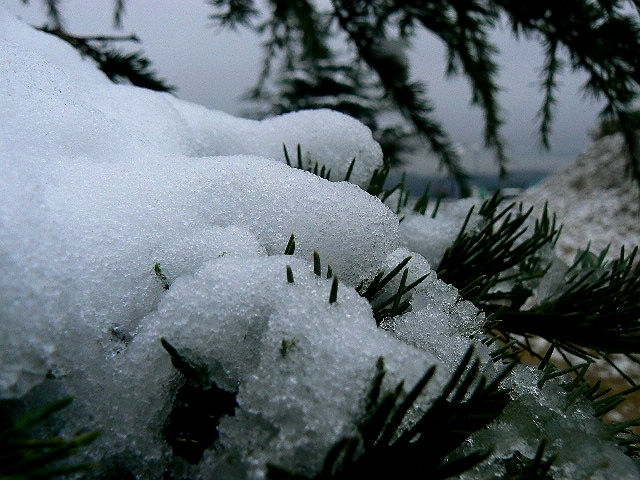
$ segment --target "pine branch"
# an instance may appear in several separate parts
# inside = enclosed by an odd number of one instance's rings
[[[557,346],[586,358],[596,355],[595,351],[632,354],[640,352],[640,263],[633,266],[638,250],[637,246],[628,257],[622,249],[618,258],[603,269],[589,269],[577,272],[569,271],[562,286],[556,295],[543,301],[529,311],[503,311],[500,316],[499,330],[513,334],[533,334],[549,340]]]
[[[327,454],[322,472],[312,478],[319,479],[378,478],[446,478],[458,475],[480,463],[490,455],[488,451],[474,451],[461,457],[455,457],[454,452],[460,444],[474,432],[483,428],[497,417],[511,400],[507,392],[499,386],[514,366],[508,366],[490,383],[480,374],[479,361],[473,358],[473,349],[470,348],[440,394],[430,403],[430,407],[416,420],[410,421],[406,418],[409,411],[414,408],[427,385],[434,376],[435,368],[430,368],[410,391],[404,393],[404,384],[400,382],[394,390],[383,393],[381,385],[385,375],[384,364],[381,358],[377,364],[377,371],[365,400],[365,414],[358,426],[359,436],[341,439]],[[266,475],[270,479],[301,479],[308,478],[270,464]]]
[[[533,210],[522,211],[522,203],[518,207],[514,202],[499,210],[503,199],[498,190],[492,198],[484,202],[478,211],[486,220],[476,231],[468,228],[469,222],[474,209],[470,210],[457,237],[451,246],[445,252],[436,270],[440,279],[458,288],[463,298],[470,300],[489,313],[497,311],[497,306],[507,301],[511,310],[517,310],[532,293],[523,285],[525,281],[543,274],[545,269],[538,257],[540,249],[546,245],[554,245],[561,231],[556,225],[555,217],[551,217],[545,207],[541,217],[537,219],[532,229],[526,224]],[[508,291],[490,291],[494,287],[507,280],[515,282],[516,286]]]
[[[214,9],[214,13],[209,15],[209,19],[213,21],[215,25],[224,26],[228,26],[235,29],[238,26],[249,26],[253,17],[257,16],[258,12],[254,5],[254,0],[208,0],[207,3]]]
[[[638,2],[615,0],[596,2],[581,0],[523,2],[515,0],[500,0],[452,2],[444,0],[421,2],[416,0],[375,2],[332,0],[332,9],[322,11],[310,0],[281,1],[271,0],[265,5],[271,10],[257,27],[250,23],[261,11],[253,0],[207,0],[214,12],[209,17],[217,24],[234,28],[240,25],[249,26],[265,36],[263,68],[249,98],[273,100],[273,109],[287,110],[323,106],[320,91],[326,88],[324,98],[334,97],[333,103],[325,105],[355,116],[375,130],[378,96],[367,93],[367,89],[380,87],[418,134],[425,138],[443,165],[455,179],[462,196],[469,196],[468,178],[450,138],[437,120],[422,83],[409,80],[408,66],[388,51],[389,32],[397,32],[401,38],[410,39],[420,27],[438,36],[448,51],[447,71],[452,74],[462,73],[470,82],[472,104],[478,105],[484,113],[484,143],[494,150],[501,175],[505,175],[506,159],[503,141],[499,133],[502,120],[496,96],[499,89],[496,83],[497,65],[495,58],[497,52],[488,35],[504,17],[517,37],[523,36],[539,40],[546,49],[542,76],[543,101],[538,113],[541,143],[548,148],[554,111],[556,78],[563,65],[557,52],[567,52],[570,70],[586,73],[589,77],[583,88],[587,95],[607,102],[601,118],[615,118],[624,137],[628,156],[628,172],[640,183],[640,147],[636,129],[629,119],[640,88],[640,60],[635,52],[640,49],[640,31]],[[320,73],[332,73],[325,62],[336,58],[327,38],[341,30],[358,53],[352,61],[333,65],[351,72],[351,79],[358,69],[349,67],[364,65],[367,72],[377,75],[376,81],[347,88],[341,97],[331,92],[331,82],[322,87]],[[116,81],[126,77],[134,84],[160,90],[171,90],[148,70],[149,64],[139,52],[128,55],[104,50],[104,61],[96,51],[92,54],[108,76]],[[285,78],[278,86],[284,94],[270,99],[266,87],[272,74],[272,66],[281,60],[281,75],[303,68],[319,83],[288,83]],[[59,0],[43,0],[51,23],[49,30],[63,31]],[[125,0],[114,0],[114,22],[119,25]],[[392,144],[385,152],[397,152],[398,148]],[[298,89],[307,90],[308,96],[302,94]]]
[[[484,135],[485,147],[494,148],[501,178],[506,175],[506,156],[504,150],[504,143],[499,134],[499,129],[503,122],[500,115],[496,96],[499,90],[495,82],[498,67],[493,58],[499,50],[487,39],[487,31],[495,27],[499,15],[495,9],[473,1],[462,4],[453,3],[447,6],[444,2],[437,7],[414,1],[409,3],[403,8],[405,12],[404,21],[410,23],[417,22],[440,38],[448,49],[447,75],[458,74],[458,66],[462,67],[464,74],[471,84],[471,103],[480,106],[484,114]]]
[[[45,7],[47,11],[47,17],[50,22],[49,28],[59,30],[63,29],[63,25],[61,12],[59,6],[59,0],[42,0],[42,2]],[[29,4],[29,0],[22,0],[22,3],[26,5]]]
[[[73,458],[76,454],[95,440],[99,434],[95,432],[79,433],[69,439],[65,439],[57,436],[42,438],[33,435],[31,431],[44,423],[57,412],[65,408],[72,402],[72,398],[66,397],[50,404],[40,409],[30,411],[14,420],[10,417],[10,409],[0,403],[0,452],[0,477],[16,479],[54,478],[63,475],[86,471],[94,468],[92,464],[75,462]]]
[[[555,39],[545,42],[545,63],[542,71],[543,75],[542,88],[544,95],[544,99],[541,107],[537,115],[540,120],[539,127],[542,145],[546,148],[550,148],[550,140],[551,126],[553,115],[553,109],[557,102],[556,94],[557,88],[556,76],[561,70],[563,65],[557,56],[558,42]]]
[[[154,266],[154,272],[156,276],[161,283],[162,286],[164,290],[169,290],[171,284],[166,276],[162,271],[161,267],[159,263],[155,263]]]
[[[139,42],[138,38],[134,35],[124,36],[74,36],[60,29],[41,26],[38,30],[54,35],[71,45],[82,55],[92,58],[109,79],[116,83],[127,80],[132,84],[141,87],[161,91],[173,91],[174,87],[166,84],[163,80],[157,78],[155,73],[150,68],[151,62],[139,52],[123,53],[113,49],[95,46],[92,42],[107,43],[125,41]]]
[[[582,0],[567,0],[560,6],[554,6],[551,1],[532,2],[520,2],[512,0],[493,0],[495,4],[507,14],[515,34],[540,35],[546,45],[563,45],[568,50],[572,70],[586,72],[589,77],[582,89],[596,100],[604,97],[608,105],[603,111],[602,116],[619,117],[628,152],[629,172],[640,183],[640,152],[638,145],[637,133],[624,125],[625,121],[623,117],[631,111],[640,86],[640,61],[634,52],[640,48],[640,28],[637,15],[633,17],[622,9],[619,1],[603,2],[586,2]],[[547,65],[556,62],[556,47],[551,51],[547,50]],[[541,123],[548,133],[549,120]],[[541,110],[544,112],[547,96]],[[544,142],[545,129],[542,134]]]
[[[577,365],[571,365],[567,368],[560,369],[550,362],[551,355],[558,345],[552,343],[545,354],[544,358],[538,367],[543,372],[543,376],[538,385],[540,389],[548,379],[562,377],[568,374],[575,374],[573,379],[561,385],[568,394],[565,401],[564,409],[566,410],[580,397],[590,402],[593,408],[594,417],[602,419],[626,400],[629,395],[640,390],[640,385],[636,385],[621,391],[613,392],[611,387],[602,387],[602,381],[598,380],[594,383],[588,382],[585,378],[588,370],[594,363],[588,362]],[[640,426],[640,416],[623,422],[615,422],[607,423],[603,432],[602,437],[614,442],[626,450],[627,454],[636,457],[640,455],[640,436],[634,434],[629,428]]]
[[[383,45],[387,40],[382,29],[373,24],[372,18],[375,18],[371,5],[366,2],[353,2],[338,0],[333,0],[334,13],[340,25],[356,48],[361,59],[377,74],[381,84],[405,118],[410,121],[417,131],[427,139],[432,149],[439,157],[442,164],[457,182],[461,196],[469,196],[471,192],[468,182],[468,176],[462,167],[458,156],[442,126],[431,117],[433,106],[426,100],[423,83],[409,81],[408,66],[387,52]]]

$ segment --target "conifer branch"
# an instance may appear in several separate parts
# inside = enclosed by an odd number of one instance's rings
[[[542,70],[543,78],[541,86],[544,96],[543,103],[539,110],[537,115],[540,120],[539,127],[542,145],[546,148],[550,148],[550,141],[551,125],[553,117],[553,109],[557,103],[557,99],[555,94],[557,89],[557,82],[556,80],[557,74],[561,71],[563,63],[558,59],[557,50],[559,45],[555,39],[545,41],[545,63]]]
[[[323,470],[313,479],[385,478],[447,478],[458,475],[472,468],[489,456],[490,452],[477,450],[462,456],[456,456],[454,452],[460,444],[474,432],[485,427],[498,416],[510,401],[509,393],[500,386],[515,364],[508,365],[492,382],[480,374],[479,361],[473,358],[473,349],[469,348],[447,384],[420,417],[410,422],[406,417],[410,409],[415,409],[416,405],[435,372],[435,367],[429,368],[412,389],[405,393],[403,381],[390,391],[383,392],[382,383],[386,373],[382,359],[377,362],[375,375],[365,399],[365,412],[358,426],[358,436],[340,439],[326,455]],[[304,479],[309,477],[291,472],[270,464],[266,476],[270,479]]]
[[[503,311],[500,320],[499,330],[515,334],[533,334],[552,341],[555,345],[585,358],[597,356],[597,352],[633,354],[640,352],[640,264],[633,265],[638,251],[637,246],[628,257],[622,248],[619,257],[604,269],[589,269],[585,271],[570,273],[561,289],[552,297],[544,300],[529,311]]]
[[[440,158],[441,163],[455,179],[459,187],[461,196],[469,196],[471,192],[468,182],[468,176],[461,167],[460,160],[451,142],[441,125],[431,117],[434,108],[425,97],[425,88],[423,84],[409,81],[408,66],[386,52],[383,45],[387,40],[383,30],[372,23],[370,19],[375,17],[372,11],[373,7],[366,2],[353,2],[338,0],[333,0],[334,13],[340,25],[356,48],[361,59],[377,74],[381,84],[392,99],[404,117],[429,141],[431,148]]]
[[[213,7],[215,13],[209,14],[209,19],[213,21],[215,25],[223,26],[227,26],[231,28],[235,28],[239,25],[244,26],[249,26],[253,17],[257,16],[258,12],[254,5],[254,0],[208,0],[207,3]]]
[[[126,80],[137,86],[153,90],[170,92],[175,89],[156,76],[155,72],[150,69],[151,62],[140,51],[126,54],[104,46],[96,46],[92,42],[105,43],[124,41],[139,42],[138,38],[134,35],[124,36],[75,36],[59,28],[51,28],[47,26],[42,26],[37,29],[53,35],[73,46],[81,55],[90,57],[110,80],[116,83]]]
[[[57,436],[41,438],[33,434],[32,430],[41,425],[51,417],[68,406],[72,401],[72,397],[66,397],[40,408],[32,410],[15,419],[11,418],[9,411],[4,405],[0,405],[0,477],[4,479],[51,478],[90,470],[94,465],[87,463],[79,463],[72,458],[85,447],[91,444],[98,436],[99,432],[90,432],[80,433],[68,439]]]
[[[476,230],[468,228],[473,207],[469,212],[457,237],[451,246],[445,252],[437,267],[438,277],[459,289],[463,298],[473,301],[481,308],[490,313],[497,311],[498,306],[507,301],[511,310],[517,310],[531,294],[530,290],[524,286],[524,281],[543,275],[546,267],[537,256],[542,246],[555,244],[560,234],[560,228],[556,226],[555,216],[550,216],[545,206],[541,216],[532,227],[526,224],[532,213],[532,208],[524,212],[522,205],[511,204],[499,210],[503,198],[499,190],[479,208],[479,213],[485,218],[484,223]],[[515,282],[516,286],[508,291],[491,291],[495,286],[507,280]]]
[[[476,2],[470,2],[463,4],[441,2],[437,7],[419,2],[411,1],[401,8],[405,11],[404,21],[408,23],[419,22],[423,27],[438,36],[444,43],[448,52],[447,75],[457,74],[460,65],[471,86],[471,103],[480,106],[484,113],[484,145],[494,149],[502,178],[506,174],[506,158],[503,141],[499,134],[499,128],[503,124],[496,97],[499,89],[495,82],[498,67],[493,58],[498,50],[487,38],[487,31],[495,26],[499,15],[495,8]]]
[[[41,0],[47,11],[47,17],[50,21],[49,28],[54,29],[63,29],[63,25],[62,16],[59,5],[59,0]],[[26,5],[29,4],[29,0],[22,0],[22,3]]]

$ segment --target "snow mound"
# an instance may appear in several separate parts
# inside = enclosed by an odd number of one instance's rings
[[[525,204],[535,205],[539,212],[546,201],[551,212],[555,212],[559,223],[563,225],[563,230],[557,245],[558,255],[568,263],[572,262],[577,251],[591,244],[591,251],[598,253],[610,244],[609,257],[616,257],[623,245],[628,252],[640,243],[640,192],[637,184],[626,172],[626,162],[623,138],[618,135],[603,138],[592,144],[584,153],[577,157],[573,165],[558,173],[550,176],[539,184],[530,188],[520,197]]]

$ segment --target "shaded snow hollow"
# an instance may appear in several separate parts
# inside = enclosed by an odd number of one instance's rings
[[[418,403],[424,406],[438,392],[467,348],[479,338],[483,316],[468,302],[457,302],[457,290],[437,280],[430,267],[464,219],[466,208],[453,209],[449,216],[407,218],[401,235],[396,214],[361,189],[381,162],[381,152],[367,128],[347,116],[327,110],[298,112],[259,122],[236,118],[154,92],[111,84],[66,44],[23,25],[0,9],[0,353],[0,398],[20,398],[32,406],[69,394],[76,399],[61,415],[62,434],[93,428],[103,432],[86,454],[104,468],[117,463],[143,478],[160,478],[168,465],[187,476],[206,478],[263,478],[268,461],[310,475],[318,470],[329,448],[345,435],[353,434],[378,357],[384,356],[388,372],[385,389],[403,380],[412,386],[429,366],[438,365],[437,374]],[[495,423],[473,440],[475,446],[496,448],[496,455],[507,457],[516,449],[532,457],[541,436],[549,436],[551,450],[561,453],[554,470],[558,478],[639,478],[633,463],[612,443],[602,440],[603,427],[581,403],[565,412],[557,385],[549,381],[542,391],[535,387],[537,372],[521,366],[507,381],[515,401]],[[161,336],[208,367],[209,379],[224,389],[238,392],[236,414],[221,419],[217,444],[194,466],[177,459],[162,434],[182,381],[160,343]],[[383,268],[388,270],[410,254],[410,279],[432,272],[411,297],[412,312],[391,320],[384,329],[377,328],[370,305],[353,288]],[[353,157],[357,159],[351,182],[330,182],[284,164],[282,143],[293,153],[300,143],[304,158],[330,166],[334,180],[343,178]],[[340,277],[337,301],[329,304],[331,280],[313,275],[312,250]],[[488,465],[469,474],[474,478],[491,478],[498,466]],[[295,256],[282,255],[291,232],[296,238]],[[167,291],[153,269],[158,263],[170,286]],[[478,342],[476,352],[486,360],[488,351]],[[287,283],[286,267],[290,265],[295,281]],[[495,375],[494,365],[487,361],[486,374]]]

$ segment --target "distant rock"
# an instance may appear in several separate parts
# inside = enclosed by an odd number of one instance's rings
[[[524,191],[520,198],[526,204],[534,205],[539,212],[547,201],[550,211],[556,213],[559,223],[565,225],[557,245],[557,254],[567,262],[571,262],[579,249],[583,249],[590,243],[592,252],[598,253],[610,244],[609,257],[617,256],[622,246],[628,251],[640,243],[640,191],[637,184],[627,173],[623,138],[618,135],[603,138],[594,143],[568,167]]]

